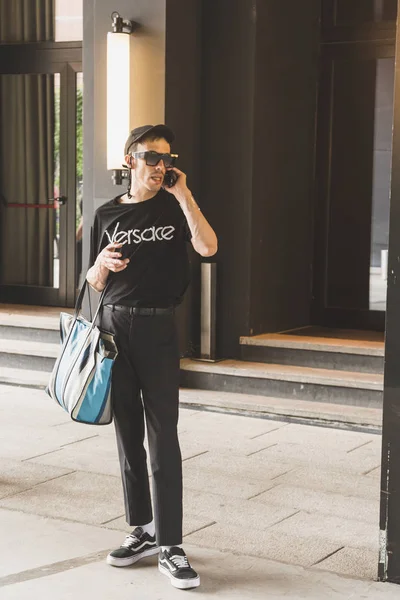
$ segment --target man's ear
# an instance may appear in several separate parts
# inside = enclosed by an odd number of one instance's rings
[[[125,162],[130,168],[134,168],[134,160],[132,156],[128,154],[129,155],[125,155]]]

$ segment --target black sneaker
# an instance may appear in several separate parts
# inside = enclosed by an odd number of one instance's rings
[[[156,543],[155,536],[151,536],[140,527],[136,527],[131,534],[127,535],[120,548],[113,551],[107,556],[107,563],[113,566],[121,567],[133,564],[142,558],[148,556],[158,553],[158,548]]]
[[[170,579],[173,586],[180,589],[188,589],[200,586],[200,577],[191,566],[183,549],[178,547],[172,547],[168,550],[160,551],[158,564],[160,572],[168,576]]]

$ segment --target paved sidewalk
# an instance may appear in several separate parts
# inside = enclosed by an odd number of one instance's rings
[[[181,409],[180,435],[184,465],[184,545],[193,564],[201,574],[202,586],[194,592],[199,597],[249,600],[276,598],[301,599],[344,598],[373,600],[398,598],[400,590],[396,585],[375,583],[378,546],[380,437],[376,435],[187,409]],[[179,594],[157,570],[154,556],[130,568],[114,569],[103,562],[106,553],[121,542],[127,528],[123,515],[122,493],[113,427],[92,427],[74,423],[40,390],[0,386],[1,439],[0,450],[0,600],[48,599],[64,600],[109,599],[169,600]],[[191,392],[182,390],[182,400],[189,399]]]

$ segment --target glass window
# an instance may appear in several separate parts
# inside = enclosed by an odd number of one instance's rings
[[[386,310],[388,244],[390,199],[393,110],[395,58],[386,58],[377,60],[375,99],[373,175],[372,199],[371,238],[370,274],[370,310]]]
[[[55,42],[72,41],[79,41],[83,40],[83,0],[55,0]]]

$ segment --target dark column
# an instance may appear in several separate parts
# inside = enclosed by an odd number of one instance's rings
[[[216,230],[219,240],[219,250],[217,256],[217,353],[224,357],[238,355],[239,337],[249,332],[249,304],[253,157],[252,153],[254,117],[253,109],[255,80],[254,69],[256,12],[253,0],[203,0],[202,106],[201,164],[200,181],[202,206]]]
[[[320,1],[304,0],[298,3],[288,0],[203,0],[202,131],[201,194],[204,207],[219,236],[217,299],[217,343],[219,355],[224,357],[239,356],[239,336],[298,327],[309,324],[311,292],[314,139],[319,42],[319,23]]]
[[[310,324],[313,229],[315,121],[320,32],[320,0],[304,0],[297,2],[290,0],[259,0],[257,4],[254,113],[253,166],[251,230],[250,334],[279,331]]]
[[[175,131],[176,139],[173,149],[179,156],[178,166],[187,174],[187,183],[198,203],[203,209],[203,199],[200,192],[200,121],[201,99],[201,24],[202,4],[201,0],[168,0],[166,4],[165,80],[165,122]],[[200,277],[199,273],[200,257],[192,250],[190,254],[192,273],[192,282],[178,311],[178,324],[181,353],[198,355],[198,346],[200,322],[200,309],[199,305],[200,293]]]
[[[389,240],[388,288],[387,299],[384,389],[382,455],[381,495],[379,580],[400,583],[400,370],[399,366],[400,354],[400,167],[400,38],[397,36],[396,49],[395,89],[391,193]]]

